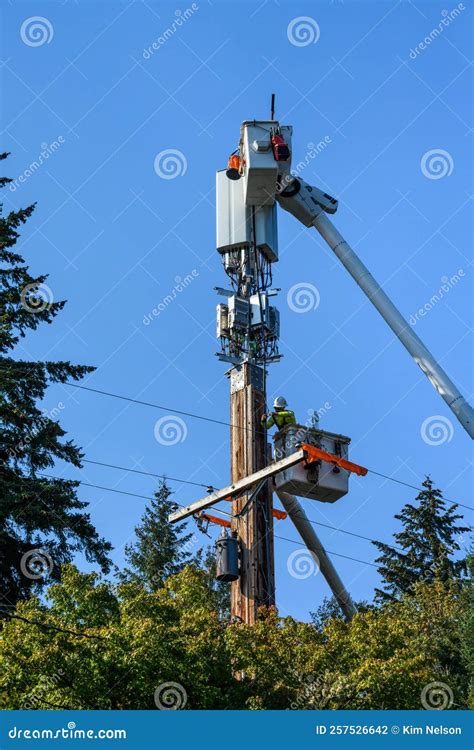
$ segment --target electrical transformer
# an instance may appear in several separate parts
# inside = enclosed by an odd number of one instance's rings
[[[232,536],[228,536],[224,528],[221,536],[216,541],[216,580],[223,582],[231,582],[237,580],[239,577],[238,552],[238,540]]]

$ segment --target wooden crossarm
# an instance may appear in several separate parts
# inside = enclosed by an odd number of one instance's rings
[[[301,448],[289,456],[279,460],[260,470],[220,490],[215,491],[195,502],[176,511],[168,516],[168,520],[172,523],[182,520],[221,501],[232,497],[243,492],[264,479],[267,479],[284,470],[301,462],[305,457],[305,453]]]

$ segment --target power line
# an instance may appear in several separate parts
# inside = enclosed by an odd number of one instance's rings
[[[134,403],[157,409],[166,411],[196,419],[238,429],[257,432],[248,427],[236,425],[222,420],[219,420],[189,412],[128,397],[99,389],[92,388],[67,381],[63,384],[76,388]],[[368,469],[369,473],[379,476],[415,490],[421,493],[424,489],[395,478],[372,469]],[[448,503],[474,511],[474,507],[451,500],[447,498],[442,498]]]
[[[374,563],[362,560],[338,553],[325,549],[317,547],[316,549],[318,549],[327,553],[333,555],[366,565],[378,568],[379,566]],[[301,545],[301,543],[296,540],[280,536],[281,535],[274,534],[275,538],[296,544]]]
[[[64,384],[76,388],[107,396],[157,409],[192,418],[225,426],[235,427],[238,429],[252,431],[252,428],[243,426],[233,425],[225,421],[211,418],[185,411],[136,399],[98,389],[91,388],[66,381]]]
[[[378,567],[378,565],[374,563],[362,560],[338,553],[331,551],[321,547],[317,547],[320,551],[357,562],[375,567]],[[289,542],[302,546],[300,541],[292,539],[275,534],[274,533],[274,537]],[[237,517],[228,512],[219,508],[211,508],[214,510],[230,517],[234,518]],[[309,521],[312,523],[317,523],[315,522]]]
[[[88,483],[80,480],[66,480],[69,481],[76,481],[82,485],[107,491],[148,500],[152,500],[151,497],[112,488],[106,487]],[[377,567],[375,564],[349,557],[345,555],[327,550],[331,554],[365,564]],[[230,513],[220,508],[213,507],[212,509],[232,518],[235,517]],[[275,537],[287,541],[299,544],[299,542],[274,534]],[[339,531],[353,535],[360,536],[335,527],[328,527],[338,531]],[[43,477],[56,480],[61,478],[45,474],[41,474]],[[175,504],[183,508],[187,506],[185,506],[179,503]],[[372,542],[372,540],[366,537],[360,537]],[[309,519],[311,523],[318,523]],[[319,525],[326,525],[324,524],[317,524]]]
[[[69,481],[76,482],[82,485],[103,490],[120,494],[139,498],[151,501],[153,498],[139,494],[107,487],[97,485],[85,482],[81,480],[71,480],[42,473],[38,475],[53,480],[65,481]]]
[[[180,478],[173,477],[163,474],[158,474],[141,470],[106,463],[87,459],[82,459],[82,462],[125,471],[129,472],[153,477],[162,479],[205,488],[210,491],[217,490],[212,485],[196,482]]]
[[[423,488],[420,488],[414,485],[376,471],[371,469],[370,468],[369,472],[389,480],[410,488],[421,492]],[[474,510],[472,506],[465,505],[459,502],[456,502],[443,497],[443,499],[447,502],[470,510]]]
[[[2,614],[12,619],[16,619],[36,626],[42,628],[72,635],[76,637],[81,637],[89,639],[106,640],[104,637],[71,630],[63,628],[47,623],[42,622],[37,620],[33,620],[5,610]],[[0,608],[4,606],[1,604]]]

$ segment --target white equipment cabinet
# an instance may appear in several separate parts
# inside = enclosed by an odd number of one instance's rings
[[[226,170],[216,172],[216,183],[217,249],[221,254],[250,247],[252,240],[252,228],[255,221],[255,243],[269,262],[276,262],[278,258],[277,207],[275,202],[271,205],[261,205],[249,206],[244,203],[244,179],[232,180],[227,177]],[[273,160],[273,155],[270,151]]]

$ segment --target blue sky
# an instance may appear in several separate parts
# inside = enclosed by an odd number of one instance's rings
[[[91,459],[224,486],[230,477],[227,428],[184,417],[183,441],[165,446],[155,438],[155,422],[175,408],[228,420],[228,388],[224,365],[216,359],[214,287],[226,281],[215,246],[215,171],[224,167],[244,119],[268,117],[270,93],[277,94],[277,118],[294,126],[294,159],[304,158],[310,142],[327,144],[305,169],[304,179],[328,190],[341,201],[334,221],[407,317],[428,304],[428,312],[415,320],[415,329],[467,397],[473,392],[469,333],[472,319],[471,222],[472,213],[471,4],[404,2],[201,2],[185,4],[145,2],[38,2],[3,3],[1,70],[3,148],[12,152],[7,169],[17,189],[3,191],[7,209],[38,201],[38,208],[22,234],[21,248],[34,273],[49,272],[48,285],[55,299],[69,300],[56,322],[27,337],[18,357],[64,359],[98,366],[86,385],[172,407],[164,412],[65,387],[51,388],[44,406],[49,410],[61,404],[61,423]],[[270,368],[269,395],[285,394],[300,421],[328,402],[321,426],[352,436],[351,460],[417,486],[428,472],[448,498],[470,504],[470,440],[320,237],[279,211],[280,260],[273,272],[281,315],[283,360]],[[392,516],[417,493],[375,475],[351,479],[350,494],[333,506],[303,501],[310,518],[388,542],[398,527]],[[113,559],[119,566],[146,502],[83,486],[80,497],[89,501],[93,523],[114,545]],[[295,581],[286,564],[296,545],[276,539],[277,598],[281,612],[305,619],[329,591],[321,575]],[[154,490],[153,478],[88,465],[81,471],[58,465],[57,474],[148,496]],[[378,579],[375,568],[334,556],[338,570],[355,598],[370,598]],[[376,552],[368,542],[322,528],[317,531],[329,550],[372,562]],[[304,313],[294,311],[286,298],[290,289],[300,283],[318,288],[319,306]],[[166,180],[154,170],[157,155],[170,149],[180,151],[178,176]],[[143,321],[188,274],[193,280],[147,325]],[[177,501],[187,503],[200,496],[200,489],[173,483]],[[288,27],[299,17],[309,17],[310,37],[292,37]],[[298,539],[288,519],[277,526],[278,535]],[[457,279],[434,305],[428,302],[455,273]],[[48,155],[38,169],[28,170],[46,148]],[[427,439],[426,426],[435,422],[435,436]],[[30,26],[39,15],[39,30]]]

